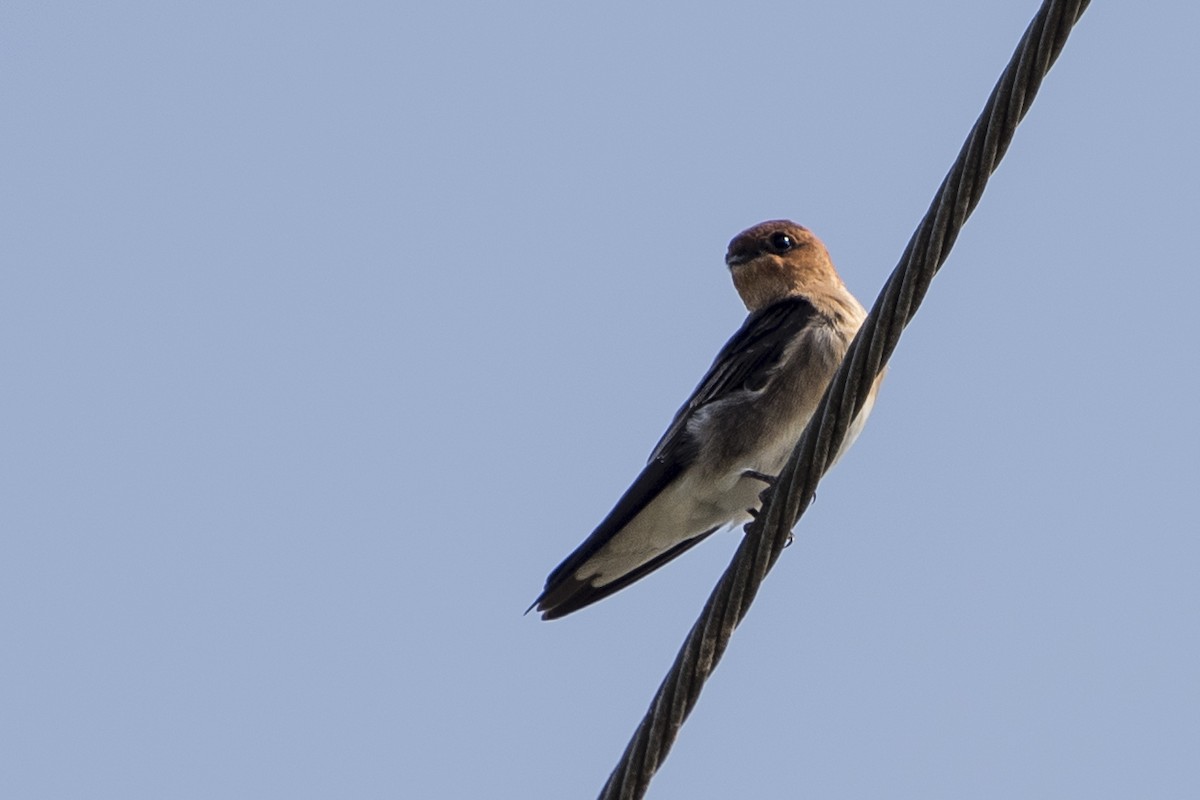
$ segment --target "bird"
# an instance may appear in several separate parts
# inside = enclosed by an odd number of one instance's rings
[[[606,598],[666,564],[722,528],[743,524],[755,516],[765,484],[771,484],[793,449],[867,313],[842,282],[822,241],[810,230],[789,220],[770,220],[739,233],[729,244],[725,261],[748,316],[720,351],[694,391],[676,414],[639,475],[593,532],[549,574],[541,593],[531,606],[546,620],[557,619]],[[835,463],[859,435],[875,401],[882,374],[846,434]]]

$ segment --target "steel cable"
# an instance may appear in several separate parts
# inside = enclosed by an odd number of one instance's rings
[[[844,437],[850,423],[862,407],[875,377],[883,370],[904,329],[917,310],[932,279],[946,259],[956,237],[979,199],[1046,75],[1087,6],[1089,0],[1046,0],[1031,22],[952,167],[874,305],[791,456],[765,498],[761,512],[750,524],[734,557],[707,602],[622,757],[600,794],[601,800],[632,800],[643,796],[724,651],[737,624],[743,619],[769,569],[774,565]]]

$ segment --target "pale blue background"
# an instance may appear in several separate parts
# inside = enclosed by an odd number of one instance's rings
[[[721,260],[729,237],[763,218],[791,216],[823,236],[851,289],[871,304],[1037,5],[1036,1],[893,3],[5,3],[0,10],[0,754],[4,798],[590,798],[599,790],[738,539],[725,534],[619,596],[553,625],[522,615],[548,571],[590,531],[633,477],[672,414],[744,315]],[[825,483],[650,791],[654,798],[1180,798],[1200,796],[1200,435],[1198,214],[1200,207],[1198,7],[1193,3],[1093,3],[898,351],[869,429]]]

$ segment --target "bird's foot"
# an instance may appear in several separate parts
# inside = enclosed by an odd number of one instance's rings
[[[756,508],[750,508],[745,511],[751,516],[752,520],[757,520],[760,515],[760,509]],[[793,533],[789,532],[783,548],[786,548],[792,545],[795,537]],[[748,523],[744,526],[744,530],[748,532],[749,528],[752,523]]]

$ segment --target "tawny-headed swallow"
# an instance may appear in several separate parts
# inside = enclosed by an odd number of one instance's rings
[[[680,409],[652,453],[646,467],[590,536],[550,574],[535,604],[543,619],[559,618],[610,595],[667,563],[723,527],[745,523],[756,513],[765,483],[777,475],[799,438],[867,313],[843,284],[823,243],[809,230],[788,220],[763,222],[737,235],[729,244],[726,261],[736,288],[750,314],[741,327],[727,342],[692,395]],[[848,431],[837,456],[843,454],[860,432],[871,409],[879,383],[877,379],[863,408]]]

